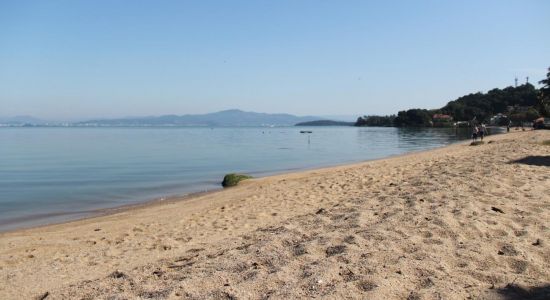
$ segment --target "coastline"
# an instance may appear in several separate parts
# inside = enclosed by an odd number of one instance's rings
[[[158,283],[146,282],[151,290],[168,291],[165,298],[172,298],[185,289],[192,295],[201,292],[225,292],[242,297],[239,290],[258,296],[264,283],[275,290],[279,280],[289,277],[288,289],[278,289],[279,296],[335,296],[356,297],[369,294],[376,297],[405,297],[419,284],[427,286],[416,293],[429,297],[435,291],[446,297],[453,291],[463,295],[492,296],[485,293],[491,285],[504,287],[515,275],[517,283],[531,287],[550,281],[547,246],[530,249],[514,244],[513,251],[503,256],[487,249],[509,238],[540,239],[543,246],[549,238],[547,230],[549,196],[539,192],[549,188],[550,178],[538,176],[534,185],[525,179],[542,166],[517,165],[508,162],[529,155],[544,155],[548,148],[529,148],[521,144],[550,138],[549,133],[528,131],[488,136],[485,146],[470,147],[464,141],[443,147],[357,163],[275,175],[246,181],[234,188],[132,206],[105,215],[61,223],[0,233],[0,274],[5,278],[0,285],[0,294],[7,300],[17,296],[34,297],[47,292],[52,298],[72,298],[87,295],[102,297],[115,293],[114,286],[122,287],[120,295],[133,298],[141,292],[109,275],[118,270],[127,278],[149,278],[151,269],[160,269],[167,274],[179,269],[170,267],[174,259],[184,258],[194,264],[180,267],[200,277],[199,270],[209,269],[209,263],[216,262],[223,270],[209,270],[212,282],[200,284],[192,279],[181,289],[171,286],[171,279],[162,277]],[[435,261],[449,266],[456,263],[439,254],[424,252],[423,246],[451,253],[466,248],[482,247],[482,253],[491,252],[490,258],[465,275],[465,267],[448,267],[444,272],[435,268]],[[251,257],[248,248],[260,250],[256,281],[238,281],[229,274],[237,272],[235,262],[241,262],[247,275]],[[503,172],[504,176],[495,181],[488,191],[471,190],[467,178],[456,177],[456,168],[462,168],[465,176],[493,179],[489,173]],[[497,229],[485,232],[483,227],[472,227],[472,216],[440,209],[450,205],[465,211],[476,211],[482,203],[484,208],[474,218],[486,217],[497,222],[484,224]],[[348,266],[352,280],[340,279],[336,266],[347,266],[346,260],[355,262],[367,251],[372,270],[350,270],[358,264]],[[527,220],[517,219],[513,204],[492,203],[524,186],[529,189],[515,206]],[[302,244],[314,242],[295,258],[287,258],[279,249],[290,240],[303,240]],[[314,278],[295,276],[310,259],[319,261],[310,268],[324,267],[315,278],[314,291],[309,290]],[[422,232],[429,227],[423,218],[430,218],[451,227],[435,224],[430,237]],[[452,288],[453,279],[472,286],[459,292]],[[465,239],[461,226],[484,234]],[[516,223],[531,229],[523,235],[503,234],[510,230],[523,231]],[[393,261],[390,265],[402,265],[399,270],[386,270],[386,261]],[[491,204],[505,210],[505,214],[496,214],[490,210]],[[448,283],[438,278],[445,273],[455,275]],[[540,207],[531,208],[533,198],[542,197]],[[489,199],[477,203],[476,192]],[[500,258],[506,259],[503,266],[492,264]],[[406,210],[418,210],[417,216],[408,215]],[[409,275],[404,281],[396,271]],[[392,255],[379,247],[396,250]],[[507,218],[501,228],[498,217]],[[394,261],[393,254],[406,257]],[[323,233],[315,231],[318,226],[325,228]],[[411,223],[417,217],[422,226]],[[516,179],[524,185],[515,187]],[[474,271],[484,266],[487,271]],[[504,151],[506,147],[520,150]],[[231,285],[224,289],[225,280]],[[476,164],[487,168],[478,170]],[[422,235],[415,238],[414,231]],[[305,284],[309,288],[297,289]],[[428,260],[425,266],[417,265]],[[474,170],[470,165],[475,159]],[[462,246],[456,241],[462,239]]]
[[[133,203],[118,205],[110,207],[90,209],[79,211],[65,211],[56,212],[45,215],[46,217],[51,216],[60,216],[60,218],[55,218],[50,221],[37,220],[34,224],[26,224],[15,227],[17,228],[0,229],[0,236],[4,233],[14,232],[42,227],[76,222],[82,220],[115,214],[127,210],[131,210],[143,208],[173,201],[185,201],[205,194],[223,191],[221,185],[217,188],[201,191],[194,191],[186,193],[167,195],[146,199]],[[349,167],[360,164],[409,155],[413,155],[417,153],[427,152],[459,144],[468,142],[468,140],[460,140],[447,145],[440,146],[430,149],[411,151],[400,154],[395,154],[379,158],[363,160],[354,160],[331,164],[321,164],[317,166],[300,168],[294,168],[275,171],[261,171],[246,173],[253,175],[254,179],[258,179],[282,175],[335,168],[336,167]],[[31,220],[44,215],[38,214],[26,216],[0,224],[4,226],[8,226],[22,219],[26,219]],[[503,127],[491,136],[495,136],[504,133]]]
[[[206,191],[193,192],[186,194],[179,194],[163,197],[159,197],[135,203],[106,208],[101,208],[83,211],[73,212],[62,212],[52,214],[54,215],[88,215],[86,216],[73,218],[65,220],[53,221],[43,224],[23,226],[18,228],[4,230],[0,230],[0,238],[5,234],[21,232],[49,226],[68,224],[91,219],[102,217],[133,210],[145,209],[159,205],[167,204],[189,200],[206,195],[216,193],[223,192],[224,188],[220,186],[219,188]],[[460,141],[450,145],[438,147],[433,149],[414,151],[401,154],[391,155],[386,157],[362,161],[325,166],[316,168],[292,169],[275,172],[260,172],[268,175],[251,178],[248,181],[280,176],[290,175],[297,173],[312,172],[332,169],[340,167],[351,167],[365,163],[421,153],[431,151],[466,142]],[[24,218],[31,219],[37,215],[32,215]]]

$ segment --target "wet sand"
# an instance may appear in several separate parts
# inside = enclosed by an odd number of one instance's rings
[[[166,201],[94,218],[0,234],[0,299],[40,298],[49,299],[272,299],[313,297],[324,298],[416,299],[506,299],[521,298],[546,299],[550,292],[550,146],[541,145],[543,140],[550,140],[550,131],[527,131],[486,137],[484,145],[470,146],[466,143],[429,151],[363,163],[281,175],[245,181],[238,187],[192,197],[182,201]]]

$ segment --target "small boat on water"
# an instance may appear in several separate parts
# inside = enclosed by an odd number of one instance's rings
[[[300,131],[300,133],[312,133],[312,131]]]

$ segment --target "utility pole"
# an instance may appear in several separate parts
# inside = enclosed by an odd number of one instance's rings
[[[526,84],[530,83],[529,82],[529,76],[527,76],[526,79]]]
[[[517,75],[515,78],[515,87],[517,87],[518,81]]]

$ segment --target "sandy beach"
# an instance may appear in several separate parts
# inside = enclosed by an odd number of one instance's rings
[[[468,142],[434,150],[356,164],[248,180],[233,188],[188,198],[162,202],[89,219],[4,233],[0,234],[0,299],[292,299],[296,298],[359,299],[550,299],[550,145],[542,145],[550,139],[550,130],[511,133],[486,137],[484,145],[470,146]]]

